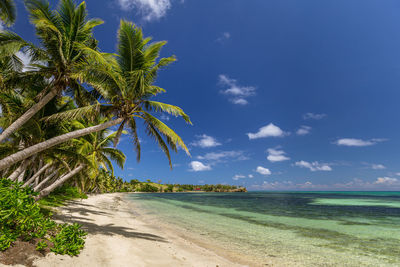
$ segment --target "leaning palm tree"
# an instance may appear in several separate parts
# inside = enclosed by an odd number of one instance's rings
[[[16,34],[8,31],[0,32],[0,50],[2,55],[10,57],[19,51],[25,51],[30,54],[32,61],[37,63],[31,65],[35,68],[30,72],[24,74],[25,76],[30,74],[34,75],[39,74],[51,81],[36,97],[37,103],[33,104],[27,111],[16,120],[0,134],[0,142],[4,141],[15,131],[28,121],[35,114],[40,110],[52,99],[63,92],[76,95],[78,104],[91,95],[77,80],[74,75],[78,71],[77,66],[94,63],[101,64],[109,55],[97,52],[97,43],[92,34],[93,28],[103,23],[100,19],[88,19],[85,1],[78,5],[71,0],[61,0],[57,10],[50,10],[48,1],[44,0],[26,0],[25,3],[29,13],[31,22],[35,28],[37,36],[41,43],[41,47],[36,47],[32,44],[24,40]]]
[[[112,162],[113,161],[122,169],[125,163],[126,157],[123,152],[118,149],[112,147],[113,140],[118,132],[111,133],[106,129],[86,135],[78,139],[73,139],[70,144],[77,147],[77,153],[84,155],[91,161],[93,165],[111,172],[114,175],[114,168]],[[71,123],[75,129],[83,129],[89,126],[93,126],[94,122],[75,121]],[[97,118],[93,121],[100,123],[104,123],[107,119],[103,118]]]
[[[162,58],[157,61],[162,47],[167,43],[161,42],[149,43],[151,38],[144,38],[141,30],[132,23],[121,20],[118,36],[118,64],[112,71],[103,64],[82,65],[82,71],[76,74],[76,78],[89,81],[93,84],[102,97],[102,101],[94,105],[60,113],[50,116],[47,120],[62,119],[75,119],[87,115],[92,115],[97,112],[109,116],[110,120],[101,124],[67,133],[50,139],[46,141],[32,146],[0,160],[0,171],[10,164],[14,164],[44,150],[72,139],[76,138],[114,126],[119,125],[118,132],[115,138],[116,145],[125,126],[129,127],[137,154],[137,159],[140,160],[140,145],[137,133],[137,119],[143,120],[147,134],[153,137],[166,155],[172,168],[169,146],[176,153],[179,146],[189,155],[189,151],[180,137],[164,123],[151,114],[157,112],[166,112],[175,116],[181,116],[186,122],[191,124],[190,119],[180,107],[150,100],[154,96],[166,90],[154,85],[157,73],[162,68],[175,61],[175,57]],[[94,84],[100,79],[101,83]]]
[[[15,4],[13,0],[0,0],[0,18],[5,25],[10,26],[13,24],[14,24],[16,17],[16,9]]]

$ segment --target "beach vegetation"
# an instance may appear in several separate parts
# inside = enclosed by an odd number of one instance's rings
[[[153,98],[167,91],[155,84],[160,71],[176,61],[175,56],[160,57],[161,51],[167,42],[152,42],[150,37],[145,37],[141,29],[132,22],[121,20],[116,36],[117,50],[107,52],[100,51],[98,40],[94,39],[93,30],[99,28],[103,21],[97,18],[90,18],[84,1],[77,3],[73,0],[61,0],[53,10],[48,0],[23,0],[37,40],[26,40],[10,28],[0,30],[0,146],[0,188],[0,250],[6,250],[17,241],[36,242],[36,249],[71,255],[77,255],[84,245],[85,234],[80,225],[58,225],[51,219],[52,207],[63,205],[69,200],[76,198],[87,198],[86,193],[140,192],[164,192],[165,186],[150,182],[144,183],[137,180],[127,182],[113,174],[116,167],[123,168],[127,157],[117,147],[122,135],[130,135],[138,162],[141,157],[141,147],[137,126],[140,121],[144,124],[144,132],[155,141],[165,155],[171,168],[172,164],[170,151],[178,152],[179,147],[189,155],[187,147],[179,135],[158,118],[165,114],[183,118],[184,123],[191,124],[190,118],[180,107],[157,101]],[[16,13],[15,2],[11,0],[0,0],[0,19],[7,27],[15,23]],[[22,54],[29,58],[28,63],[21,59]]]
[[[66,254],[71,256],[75,256],[79,254],[81,249],[83,249],[85,242],[84,238],[88,234],[81,229],[81,225],[75,223],[71,225],[65,224],[59,226],[60,230],[55,237],[51,238],[54,246],[51,249],[51,251],[57,254],[62,254],[62,255]]]
[[[16,240],[26,241],[39,240],[36,249],[41,250],[48,246],[46,240],[52,243],[52,251],[58,254],[78,255],[84,244],[84,239],[86,232],[79,228],[82,226],[76,224],[70,225],[67,224],[59,225],[50,218],[47,214],[43,213],[39,204],[35,201],[35,197],[38,193],[33,190],[29,187],[23,187],[21,183],[15,182],[2,178],[0,181],[0,248],[1,251],[8,249]]]

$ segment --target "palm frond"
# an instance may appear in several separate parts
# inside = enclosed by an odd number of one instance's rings
[[[100,103],[95,104],[79,108],[75,108],[75,109],[57,113],[51,115],[43,118],[41,120],[48,122],[54,122],[62,120],[73,120],[78,119],[83,117],[87,117],[99,114],[100,107]]]
[[[183,141],[176,133],[165,124],[150,114],[146,112],[143,112],[143,117],[147,123],[148,123],[153,126],[164,135],[164,136],[169,138],[171,142],[175,145],[177,145],[180,147],[190,156],[190,153]]]
[[[162,111],[177,117],[177,116],[181,116],[188,124],[192,124],[188,115],[179,107],[173,105],[160,102],[156,101],[145,100],[143,103],[146,110],[151,111],[159,112]]]

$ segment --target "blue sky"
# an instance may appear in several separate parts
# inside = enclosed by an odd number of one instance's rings
[[[254,190],[400,190],[400,167],[399,163],[400,131],[399,117],[400,111],[400,1],[360,0],[305,0],[301,1],[241,0],[117,0],[103,1],[87,0],[90,17],[99,17],[106,23],[96,28],[95,34],[103,51],[114,52],[116,45],[116,32],[121,18],[128,19],[141,26],[146,36],[153,36],[155,41],[168,40],[162,56],[177,55],[178,61],[160,73],[157,84],[168,91],[157,99],[180,106],[190,115],[194,125],[188,127],[181,118],[163,117],[164,121],[179,133],[189,147],[192,157],[188,157],[181,151],[173,156],[174,169],[170,171],[166,157],[142,131],[142,161],[137,165],[129,136],[124,137],[119,146],[128,156],[126,168],[115,172],[126,179],[149,179],[173,183],[224,183],[242,185]],[[28,40],[34,40],[34,35],[23,6],[19,0],[17,24],[12,29]]]

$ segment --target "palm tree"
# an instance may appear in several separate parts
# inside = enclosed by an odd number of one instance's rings
[[[75,77],[88,81],[95,86],[97,91],[101,94],[102,102],[94,105],[60,113],[50,116],[47,120],[60,119],[73,119],[98,112],[110,117],[109,121],[93,126],[64,134],[32,146],[0,160],[0,170],[25,159],[37,153],[67,141],[114,126],[120,125],[115,138],[116,145],[125,126],[129,127],[137,154],[137,159],[140,160],[140,145],[137,133],[136,119],[142,119],[146,128],[146,133],[154,138],[168,158],[170,166],[172,166],[168,145],[173,151],[177,152],[177,146],[181,147],[189,155],[189,151],[180,137],[171,129],[150,113],[155,112],[166,112],[175,116],[181,116],[186,122],[191,124],[190,119],[181,108],[172,105],[150,100],[153,96],[166,91],[154,85],[157,73],[160,69],[175,61],[175,57],[162,58],[157,61],[161,49],[167,42],[161,42],[149,43],[151,38],[143,38],[142,31],[131,22],[121,21],[118,33],[118,64],[111,69],[103,64],[87,64],[81,65],[81,71],[77,73]]]
[[[103,130],[86,135],[78,139],[73,139],[71,143],[72,145],[77,147],[77,153],[84,155],[91,161],[93,165],[100,167],[114,174],[114,170],[112,162],[113,161],[121,168],[123,168],[126,158],[122,151],[112,147],[113,140],[118,132],[111,133],[110,135],[109,130],[105,129]],[[75,121],[72,123],[75,129],[83,129],[89,126],[93,126],[94,122],[90,122]],[[104,123],[108,119],[102,118],[96,118],[94,121],[98,123]]]
[[[116,135],[116,132],[110,134],[108,130],[104,130],[89,134],[78,139],[74,139],[70,142],[72,146],[76,147],[77,153],[85,156],[92,164],[93,168],[89,168],[79,174],[76,180],[76,184],[80,184],[81,190],[86,192],[95,187],[97,178],[100,174],[100,170],[110,171],[112,176],[114,173],[113,161],[121,168],[124,166],[126,158],[122,151],[112,147],[112,142]],[[75,121],[73,123],[74,128],[81,129],[93,124],[93,122]],[[97,123],[105,122],[106,119],[97,118],[93,121]]]
[[[36,96],[38,102],[34,104],[22,115],[0,134],[0,142],[2,142],[29,120],[35,114],[40,110],[53,98],[63,92],[75,95],[78,103],[92,95],[81,86],[74,75],[78,70],[78,66],[95,63],[100,64],[106,61],[107,55],[97,51],[97,42],[93,37],[92,32],[93,28],[103,23],[100,19],[88,19],[85,1],[78,5],[74,4],[73,0],[61,0],[58,9],[53,11],[49,7],[49,3],[44,0],[26,0],[25,4],[29,12],[31,21],[34,26],[42,47],[36,47],[32,44],[24,40],[16,34],[8,31],[0,32],[0,48],[3,55],[12,56],[18,51],[23,50],[27,51],[31,56],[35,69],[26,75],[30,74],[34,75],[38,73],[52,82]],[[83,103],[87,104],[87,100]]]
[[[0,18],[3,22],[5,24],[10,27],[13,23],[14,24],[16,17],[16,9],[15,4],[13,0],[0,0]]]

